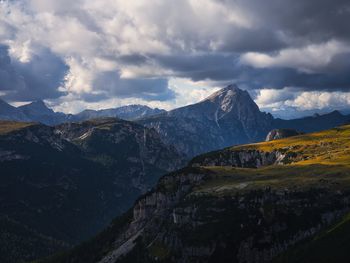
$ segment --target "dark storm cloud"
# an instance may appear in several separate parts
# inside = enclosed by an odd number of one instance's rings
[[[349,74],[346,72],[330,74],[320,73],[304,73],[294,69],[288,68],[257,69],[249,66],[242,66],[236,69],[233,77],[237,83],[242,84],[251,89],[271,88],[278,89],[282,89],[286,87],[293,87],[300,90],[306,90],[311,91],[315,90],[322,91],[346,91],[350,90],[350,81]]]
[[[240,63],[239,58],[239,54],[231,55],[224,54],[224,55],[217,54],[194,56],[154,56],[153,58],[163,67],[168,68],[176,72],[178,77],[190,78],[194,81],[197,81],[209,79],[217,81],[221,81],[224,83],[229,81],[244,85],[244,87],[251,89],[272,88],[281,89],[287,86],[298,88],[303,88],[309,90],[319,90],[332,91],[336,90],[343,91],[350,90],[350,54],[340,54],[332,59],[327,67],[320,73],[306,73],[297,69],[285,67],[269,68],[256,68]]]
[[[320,71],[305,72],[297,68],[285,66],[270,68],[256,68],[237,63],[237,57],[245,52],[261,52],[273,55],[286,48],[295,49],[301,48],[309,45],[326,43],[330,41],[341,41],[349,46],[350,36],[350,2],[346,0],[312,0],[308,1],[294,0],[281,1],[277,0],[258,1],[254,0],[243,0],[233,1],[217,0],[222,4],[233,10],[239,8],[249,17],[251,17],[256,21],[253,28],[234,28],[230,31],[226,31],[226,36],[223,36],[224,41],[214,53],[202,55],[191,55],[187,54],[155,58],[161,65],[175,71],[178,76],[188,77],[195,81],[208,79],[217,80],[234,80],[240,83],[244,83],[246,87],[257,89],[263,88],[267,86],[273,88],[282,88],[288,86],[292,86],[309,90],[336,90],[343,91],[350,90],[350,80],[349,53],[336,54],[326,65],[312,65]],[[327,56],[326,52],[319,56]]]
[[[253,52],[251,51],[260,52],[272,52],[287,47],[287,43],[280,38],[282,37],[278,35],[278,33],[265,28],[257,28],[253,29],[244,29],[236,30],[224,37],[224,43],[219,47],[221,51],[228,52]]]
[[[256,1],[258,0],[239,0],[235,1],[225,0],[215,0],[230,8],[239,8],[255,19],[258,27],[267,29],[273,32],[280,31],[295,38],[298,40],[302,39],[304,43],[308,43],[318,41],[324,41],[336,38],[350,40],[350,29],[348,25],[350,22],[350,2],[347,0],[287,0],[282,1],[276,0]]]
[[[140,98],[146,100],[156,100],[160,101],[169,100],[175,98],[175,93],[168,86],[168,80],[164,78],[152,78],[122,79],[117,72],[104,72],[98,76],[93,85],[96,86],[101,87],[101,91],[105,94],[105,99],[115,96],[121,98],[133,97],[134,98]]]
[[[145,64],[147,61],[148,60],[146,56],[139,54],[133,54],[131,55],[127,55],[121,56],[117,59],[123,64],[128,65],[136,65]]]
[[[189,78],[195,81],[203,80],[207,79],[218,80],[231,80],[235,69],[233,68],[235,59],[239,59],[237,55],[236,56],[228,54],[214,54],[194,55],[175,55],[161,56],[155,55],[151,57],[163,67],[173,70],[177,75],[175,76],[180,77]]]
[[[8,47],[4,45],[0,45],[0,90],[4,92],[5,91],[9,92],[12,88],[12,90],[16,90],[20,89],[25,85],[20,75],[16,72],[11,63],[11,59],[8,53]]]
[[[0,90],[6,92],[6,98],[13,100],[24,100],[57,98],[67,93],[58,92],[58,87],[63,85],[68,72],[74,81],[67,91],[88,102],[96,102],[114,97],[165,101],[174,99],[176,95],[168,86],[168,80],[173,77],[187,78],[196,81],[213,81],[217,83],[237,82],[245,88],[252,89],[293,87],[298,90],[350,91],[350,0],[204,0],[200,2],[183,0],[173,1],[142,1],[125,4],[121,1],[108,1],[108,9],[105,1],[95,1],[79,0],[72,4],[67,0],[60,2],[50,0],[22,1],[18,0],[7,3],[22,3],[22,5],[13,5],[15,12],[5,12],[8,18],[0,19],[0,43],[14,43],[21,47],[22,42],[32,38],[35,43],[44,48],[36,49],[29,62],[23,63],[9,56],[7,46],[0,47]],[[242,58],[253,51],[251,63],[244,63]],[[259,65],[262,53],[272,62]],[[120,72],[126,72],[134,78],[121,78]],[[294,51],[281,58],[280,54],[289,50]],[[41,32],[41,27],[48,31]],[[299,50],[298,56],[294,55]]]
[[[38,55],[33,55],[32,59],[28,62],[23,63],[19,61],[10,58],[7,46],[3,45],[0,48],[0,89],[5,93],[4,98],[13,101],[25,101],[58,98],[64,94],[57,89],[62,83],[63,79],[67,72],[68,68],[62,60],[62,59],[52,53],[46,49],[41,49],[41,53]]]

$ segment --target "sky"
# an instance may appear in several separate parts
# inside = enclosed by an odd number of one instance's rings
[[[38,100],[43,100],[59,111],[74,113],[86,108],[99,109],[137,103],[161,108],[170,109],[199,101],[211,93],[232,83],[248,91],[262,110],[287,118],[318,112],[350,109],[350,2],[346,0],[132,0],[59,0],[0,0],[0,98],[15,104]]]

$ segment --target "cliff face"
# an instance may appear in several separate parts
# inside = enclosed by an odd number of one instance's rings
[[[51,262],[172,262],[188,263],[197,262],[224,262],[255,263],[273,262],[302,242],[313,242],[315,236],[320,234],[329,227],[333,228],[342,217],[350,213],[350,172],[349,141],[350,125],[321,133],[307,135],[269,142],[230,148],[197,157],[186,168],[162,177],[154,189],[140,198],[124,219],[118,219],[103,233],[87,244]],[[310,262],[299,258],[301,262]]]
[[[220,154],[214,154],[206,156],[206,155],[194,158],[190,164],[195,167],[202,166],[229,166],[245,168],[258,168],[262,166],[283,164],[293,160],[296,154],[291,154],[282,149],[280,150],[274,150],[270,152],[266,152],[257,150],[249,150],[227,151],[220,151]]]
[[[210,195],[195,191],[194,188],[203,184],[214,174],[198,170],[197,172],[181,174],[170,178],[166,177],[159,183],[167,185],[178,185],[165,193],[160,189],[140,199],[135,205],[133,211],[133,218],[126,230],[114,243],[110,253],[104,256],[99,262],[227,262],[269,262],[277,256],[299,242],[313,236],[334,222],[349,211],[349,192],[340,192],[336,194],[329,189],[319,188],[278,190],[267,187],[258,190],[238,193],[230,196]],[[140,247],[143,261],[136,261],[140,256]]]
[[[114,242],[112,251],[100,260],[101,263],[114,262],[129,253],[135,248],[136,240],[143,237],[147,233],[147,237],[152,239],[157,237],[158,233],[165,237],[167,233],[161,231],[159,223],[166,219],[170,218],[171,221],[176,220],[171,218],[175,216],[173,210],[179,203],[191,190],[195,186],[201,183],[208,172],[200,169],[185,169],[185,170],[163,177],[159,182],[156,190],[146,195],[138,200],[133,208],[133,213],[132,220],[121,236],[118,237]],[[167,238],[171,238],[169,235]]]

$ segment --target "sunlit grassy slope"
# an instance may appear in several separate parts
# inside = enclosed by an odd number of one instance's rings
[[[24,128],[35,124],[36,123],[22,122],[8,121],[4,121],[0,120],[0,135],[9,133],[10,132]]]
[[[195,190],[194,194],[225,195],[245,191],[269,187],[276,189],[310,188],[311,187],[330,187],[341,190],[350,186],[350,125],[348,125],[330,130],[278,140],[228,148],[222,151],[250,150],[254,149],[267,152],[278,150],[286,152],[295,153],[296,158],[292,163],[285,165],[276,165],[268,166],[256,169],[248,168],[222,167],[218,166],[205,168],[214,172],[206,182]],[[209,153],[208,156],[218,154],[219,152]]]
[[[330,130],[314,133],[297,136],[284,139],[247,145],[239,147],[235,147],[234,149],[256,149],[264,151],[271,151],[277,149],[291,149],[291,151],[296,152],[303,156],[304,159],[294,164],[301,165],[319,164],[328,165],[345,165],[350,166],[350,124],[345,126],[339,127]]]

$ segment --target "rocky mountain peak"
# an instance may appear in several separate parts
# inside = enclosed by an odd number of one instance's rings
[[[54,113],[52,109],[48,108],[45,103],[41,100],[37,100],[30,103],[31,104],[24,105],[20,107],[19,108],[26,113],[33,114],[44,115],[48,114],[52,114]]]
[[[24,114],[19,110],[15,107],[9,104],[5,101],[1,99],[0,100],[0,119],[5,120],[12,120],[19,121],[17,120],[24,121],[28,121],[28,120]]]
[[[16,108],[12,106],[6,102],[4,100],[0,99],[0,109],[1,111],[6,110],[10,110]]]
[[[206,99],[204,100],[209,100],[214,101],[218,99],[218,98],[229,97],[233,97],[243,93],[245,92],[239,88],[238,87],[238,86],[234,84],[233,84],[228,85],[228,86],[217,91],[212,94]]]
[[[214,93],[206,99],[206,100],[216,104],[223,112],[228,112],[232,111],[233,108],[237,109],[248,108],[255,111],[259,110],[257,106],[253,100],[251,98],[248,92],[239,88],[236,84],[232,84]]]

